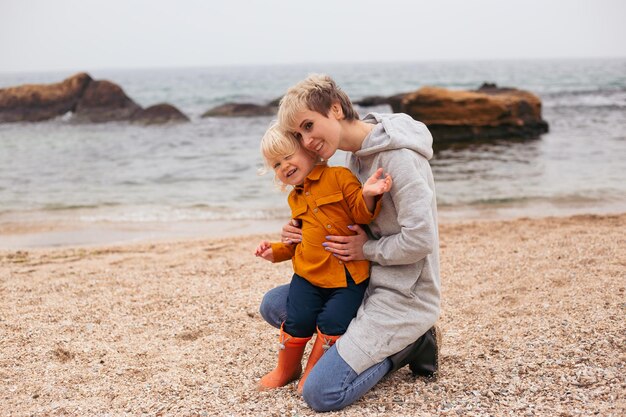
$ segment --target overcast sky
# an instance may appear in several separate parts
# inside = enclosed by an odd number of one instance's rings
[[[94,69],[334,62],[456,60],[603,57],[626,57],[626,0],[376,0],[214,0],[0,0],[0,71],[94,70]]]

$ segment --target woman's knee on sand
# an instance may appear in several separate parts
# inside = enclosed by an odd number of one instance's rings
[[[359,375],[342,359],[335,344],[326,353],[312,370],[303,387],[303,399],[313,410],[322,412],[339,410],[355,402],[364,395],[386,375],[391,367],[391,363],[388,359],[371,367]]]
[[[281,325],[285,320],[287,316],[287,300],[289,289],[289,284],[285,284],[269,290],[263,297],[261,304],[259,308],[259,312],[264,320],[275,328],[280,328]]]

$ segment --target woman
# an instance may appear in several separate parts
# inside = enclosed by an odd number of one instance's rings
[[[362,304],[343,337],[324,354],[308,376],[303,388],[303,398],[316,411],[338,410],[356,401],[388,373],[408,363],[415,374],[431,374],[438,370],[437,333],[432,327],[439,316],[440,294],[437,217],[434,183],[428,160],[432,157],[432,137],[426,126],[404,114],[370,114],[360,121],[348,97],[329,76],[313,75],[289,89],[281,101],[278,116],[281,128],[297,137],[305,147],[327,160],[339,149],[349,152],[348,168],[363,182],[379,168],[383,168],[394,180],[391,190],[382,197],[382,208],[376,220],[369,225],[370,236],[358,225],[351,226],[355,236],[329,236],[324,246],[335,256],[338,263],[366,259],[372,262],[370,282]],[[278,327],[284,318],[288,286],[281,286],[266,293],[261,306],[261,314],[271,324]],[[298,228],[286,226],[283,230],[283,240],[295,242],[299,239]]]

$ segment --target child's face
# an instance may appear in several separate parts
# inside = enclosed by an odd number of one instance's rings
[[[297,127],[294,133],[304,147],[315,153],[327,161],[339,148],[341,133],[341,128],[338,119],[333,111],[329,111],[328,117],[325,116],[315,111],[309,110],[303,110],[297,114]]]
[[[295,186],[303,183],[305,178],[313,169],[315,165],[315,157],[301,146],[295,153],[270,161],[271,165],[275,172],[277,178],[284,184]]]

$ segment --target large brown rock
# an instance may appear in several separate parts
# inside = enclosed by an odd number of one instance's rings
[[[357,101],[353,102],[353,104],[358,105],[362,107],[368,107],[382,105],[391,103],[390,102],[390,98],[385,96],[367,96]]]
[[[101,122],[130,120],[142,108],[125,94],[121,87],[109,81],[103,80],[101,81],[92,81],[85,90],[76,107],[72,120],[79,122]]]
[[[79,99],[83,94],[88,85],[92,82],[92,78],[86,73],[79,73],[59,83],[47,84],[28,84],[15,87],[0,89],[0,123],[28,121],[29,122],[40,121],[53,118],[74,110]]]
[[[161,104],[153,105],[134,114],[131,121],[134,123],[138,123],[147,125],[156,124],[160,124],[176,122],[187,122],[190,120],[188,117],[175,107],[166,103],[159,103]]]
[[[163,103],[144,109],[127,96],[121,87],[109,81],[95,81],[87,73],[79,73],[59,83],[40,85],[24,85],[10,88],[0,89],[0,122],[41,121],[62,115],[68,112],[73,112],[71,121],[78,122],[89,122],[130,121],[143,124],[157,124],[178,121],[189,121],[189,118],[173,106]]]
[[[472,91],[456,91],[433,87],[424,87],[414,92],[390,97],[389,101],[394,112],[403,112],[426,124],[436,141],[446,141],[491,138],[509,138],[513,137],[532,138],[548,131],[548,124],[541,118],[541,100],[536,96],[529,92],[512,88],[499,88],[492,84],[484,84],[480,89]]]
[[[203,113],[201,117],[214,117],[218,116],[225,117],[247,117],[268,116],[275,115],[277,111],[277,107],[270,104],[266,105],[260,105],[249,103],[226,103],[211,109]]]

